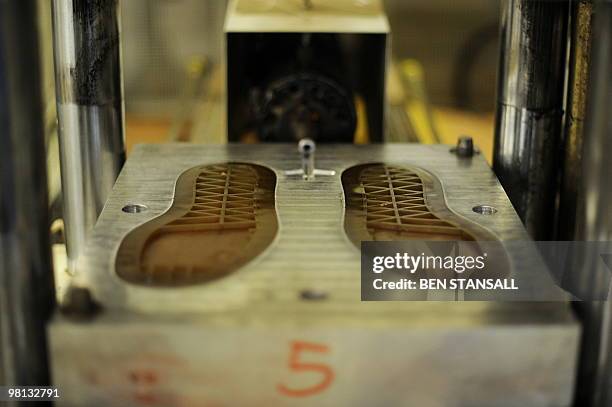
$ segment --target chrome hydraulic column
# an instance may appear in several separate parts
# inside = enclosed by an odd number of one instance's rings
[[[560,147],[566,61],[567,35],[569,10],[569,0],[505,0],[502,4],[501,33],[501,48],[498,78],[498,101],[493,161],[494,169],[515,208],[534,239],[545,240],[552,235],[553,228],[555,199],[557,188],[558,158]]]
[[[45,324],[53,308],[54,296],[49,244],[49,232],[44,121],[42,104],[37,25],[37,0],[0,0],[0,386],[49,385]],[[12,406],[18,403],[8,403]]]
[[[125,159],[124,134],[124,117],[120,41],[120,11],[118,0],[53,0],[54,52],[55,62],[57,107],[59,123],[60,150],[64,212],[69,270],[74,270],[92,228],[112,188]]]

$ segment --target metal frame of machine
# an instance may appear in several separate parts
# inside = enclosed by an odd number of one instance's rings
[[[223,362],[238,348],[239,381],[218,387],[237,396],[243,389],[247,397],[272,386],[275,397],[257,400],[269,404],[282,395],[296,395],[296,383],[285,373],[295,354],[305,351],[349,363],[349,377],[316,362],[326,389],[336,376],[340,385],[330,399],[375,404],[395,401],[394,392],[450,389],[438,394],[440,403],[488,404],[502,393],[503,404],[608,407],[612,402],[611,301],[575,304],[579,327],[564,304],[415,304],[412,322],[420,327],[413,331],[405,318],[396,315],[360,320],[367,307],[358,305],[354,288],[344,292],[355,312],[348,318],[313,319],[307,310],[327,307],[314,286],[304,298],[295,297],[298,286],[264,291],[286,301],[284,313],[303,311],[303,328],[327,321],[314,336],[279,316],[273,329],[265,328],[260,319],[227,319],[232,305],[224,295],[207,303],[211,307],[219,305],[229,313],[212,319],[188,314],[202,304],[181,302],[184,293],[158,292],[167,302],[157,301],[146,288],[129,286],[113,276],[111,258],[122,234],[170,206],[173,184],[186,163],[199,166],[208,153],[220,160],[235,152],[245,160],[266,165],[265,154],[278,154],[282,146],[239,146],[224,148],[181,146],[140,148],[125,168],[109,202],[110,188],[123,164],[124,146],[119,0],[53,0],[54,42],[66,225],[71,270],[81,263],[94,273],[79,273],[52,320],[49,345],[46,331],[54,309],[48,241],[44,157],[43,116],[40,108],[38,39],[31,28],[36,25],[36,0],[0,0],[0,251],[0,380],[11,385],[47,385],[52,379],[67,387],[86,385],[86,391],[66,394],[66,405],[109,404],[109,396],[123,397],[130,402],[174,404],[180,402],[166,386],[157,394],[152,389],[163,377],[167,387],[179,380],[186,385],[186,396],[196,394],[201,382],[193,379],[204,373],[212,402],[222,397],[214,389],[227,366]],[[610,242],[612,234],[612,219],[609,180],[612,163],[606,156],[611,147],[612,2],[608,0],[503,0],[494,174],[477,158],[472,166],[462,167],[449,158],[425,163],[425,158],[449,153],[442,147],[417,147],[422,154],[410,156],[413,147],[379,146],[349,147],[370,158],[369,150],[397,161],[418,162],[441,180],[451,209],[495,232],[501,238],[526,235],[497,180],[498,176],[531,237],[556,239]],[[290,185],[301,185],[293,193],[303,197],[315,193],[308,183],[279,183],[279,214],[287,231],[294,227],[297,235],[276,243],[294,251],[301,248],[299,229],[309,205],[294,210],[285,205]],[[341,245],[342,192],[336,177],[316,181],[336,191],[316,203],[330,212],[308,224],[311,229],[331,221],[339,230],[330,238]],[[587,291],[610,282],[609,273],[589,257],[572,259],[572,283]],[[501,209],[499,216],[484,219],[464,206],[478,196]],[[401,352],[419,372],[416,380],[404,369],[392,370]],[[376,382],[382,390],[376,400],[368,387],[387,372],[397,381]],[[150,210],[137,213],[120,212],[126,204],[144,202]],[[229,330],[237,321],[254,325],[229,340]],[[334,156],[323,154],[322,168],[344,169]],[[161,365],[177,377],[160,376],[150,369]],[[278,169],[291,170],[297,165],[278,158]],[[260,351],[265,360],[246,357],[246,350]],[[443,175],[435,167],[442,162],[454,171]],[[360,327],[367,322],[375,334],[367,336]],[[450,326],[431,323],[442,314]],[[538,372],[544,364],[552,373],[544,378]],[[95,253],[82,255],[85,240]],[[551,179],[562,178],[561,186],[550,187]],[[350,337],[354,346],[337,350]],[[91,231],[105,203],[97,231]],[[242,299],[238,274],[234,273],[238,295]],[[286,369],[263,372],[262,365]],[[170,162],[158,158],[165,147]],[[478,371],[476,375],[463,368],[469,363]],[[552,217],[557,197],[561,211]],[[203,365],[215,366],[214,372],[200,370]],[[379,345],[374,359],[365,357]],[[214,345],[217,353],[200,351]],[[498,366],[507,366],[508,376],[499,371]],[[412,403],[426,405],[428,399],[422,398]],[[114,356],[104,365],[100,356]],[[345,304],[341,300],[335,305],[344,312]],[[369,309],[393,307],[382,303]],[[346,324],[343,334],[334,327]],[[570,390],[576,373],[575,394]],[[328,247],[318,246],[323,256]],[[123,375],[114,375],[118,365]]]

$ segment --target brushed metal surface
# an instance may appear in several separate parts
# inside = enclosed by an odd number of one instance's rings
[[[277,318],[273,321],[245,320],[233,325],[227,322],[188,324],[181,320],[151,322],[145,319],[106,316],[92,324],[57,323],[51,329],[55,384],[62,389],[62,399],[55,404],[60,407],[153,405],[202,407],[211,406],[439,406],[570,407],[574,375],[574,351],[578,340],[576,332],[561,320],[545,326],[529,323],[473,325],[453,318],[445,319],[443,311],[438,314],[438,324],[430,320],[435,314],[429,311],[408,315],[397,315],[368,326],[353,316],[350,324],[343,318]],[[297,341],[326,346],[326,354],[306,352],[298,357],[305,362],[330,367],[335,379],[320,393],[298,398],[286,396],[278,392],[278,384],[285,384],[294,388],[309,388],[322,377],[316,372],[294,372],[288,366],[292,344]],[[153,383],[141,383],[133,377],[155,377]]]
[[[304,405],[442,405],[569,406],[572,394],[579,329],[566,303],[440,302],[360,302],[359,252],[344,233],[344,195],[340,178],[344,170],[358,164],[377,162],[420,167],[440,179],[449,210],[485,228],[501,240],[529,240],[525,230],[497,180],[483,158],[459,159],[447,147],[403,144],[369,145],[319,145],[316,166],[336,171],[334,175],[306,181],[300,176],[286,176],[285,171],[299,167],[300,159],[295,144],[202,146],[180,144],[138,146],[129,158],[98,221],[74,281],[89,287],[104,309],[101,315],[89,323],[74,323],[59,315],[50,328],[54,381],[65,390],[60,406],[75,406],[94,403],[111,406],[131,405],[135,397],[146,396],[164,405],[292,405],[296,401],[277,392],[278,382],[309,386],[309,377],[295,377],[286,369],[290,347],[294,340],[325,345],[330,353],[320,357],[333,368],[336,380],[324,393],[303,400]],[[128,284],[115,275],[115,257],[122,238],[135,227],[165,212],[172,204],[177,177],[191,167],[229,161],[249,162],[271,168],[277,175],[276,202],[280,231],[270,248],[236,273],[210,283],[180,288],[152,288]],[[136,371],[156,375],[156,384],[144,388],[132,380]],[[499,211],[493,216],[484,216],[471,211],[475,205],[492,205]],[[146,205],[147,211],[127,214],[121,209],[129,204]],[[304,291],[325,294],[320,296],[303,296]]]
[[[357,164],[376,162],[416,166],[428,171],[440,180],[449,209],[488,230],[500,240],[529,240],[513,208],[483,157],[478,156],[471,160],[459,159],[444,146],[403,145],[355,146],[322,146],[318,149],[317,166],[335,171],[335,175],[306,181],[299,177],[289,177],[283,172],[295,168],[300,162],[295,145],[257,145],[198,146],[178,145],[144,145],[136,148],[121,174],[93,232],[83,260],[78,267],[76,281],[92,288],[95,297],[108,308],[123,308],[149,313],[206,312],[257,304],[273,307],[288,303],[299,303],[300,291],[306,289],[326,290],[331,295],[322,308],[352,306],[359,301],[359,252],[350,242],[343,230],[344,198],[340,177],[344,170]],[[274,243],[261,255],[232,276],[214,282],[177,289],[157,290],[125,284],[114,272],[115,257],[121,240],[133,228],[163,213],[171,206],[177,177],[191,167],[227,161],[250,162],[271,168],[277,175],[276,203],[279,220],[279,232]],[[499,210],[494,216],[483,216],[472,211],[475,205],[491,205]],[[120,209],[129,204],[145,205],[149,210],[139,213],[125,213]],[[535,257],[517,255],[511,257],[518,265]],[[530,267],[542,266],[531,262]]]

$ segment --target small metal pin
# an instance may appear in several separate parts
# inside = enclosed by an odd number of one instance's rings
[[[301,175],[304,180],[313,180],[317,175],[322,176],[331,176],[335,175],[335,171],[318,169],[315,166],[315,158],[316,144],[312,139],[304,138],[299,141],[298,145],[298,149],[301,159],[302,168],[295,170],[291,170],[285,171],[285,175],[290,176]]]
[[[312,0],[303,0],[303,5],[306,10],[310,10],[314,8]]]
[[[301,154],[303,177],[306,181],[314,178],[315,168],[315,157],[316,145],[314,141],[305,137],[304,139],[300,140],[298,144],[298,150]]]

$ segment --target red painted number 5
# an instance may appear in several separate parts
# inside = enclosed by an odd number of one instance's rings
[[[288,387],[283,384],[278,384],[277,388],[280,393],[286,396],[293,397],[305,397],[317,394],[328,388],[334,380],[334,373],[330,366],[319,363],[308,363],[301,361],[302,354],[307,352],[323,354],[327,354],[329,350],[328,346],[319,344],[299,341],[292,341],[289,361],[289,368],[292,372],[299,373],[316,373],[320,378],[314,385],[303,388],[292,388]]]

